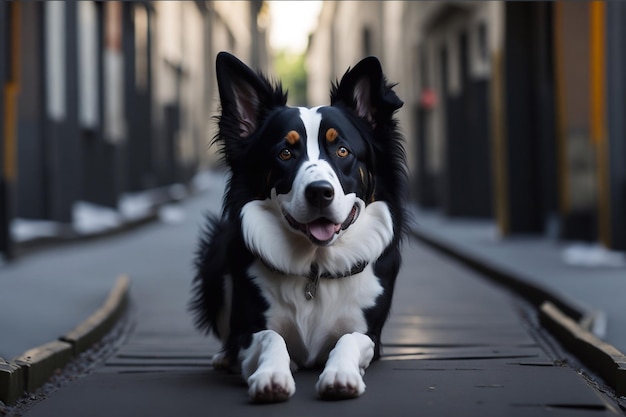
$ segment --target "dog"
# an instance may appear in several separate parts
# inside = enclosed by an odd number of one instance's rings
[[[279,82],[273,82],[224,51],[216,58],[216,73],[222,113],[217,117],[219,132],[214,139],[230,172],[220,216],[209,215],[201,236],[195,262],[196,269],[190,306],[198,328],[219,338],[224,349],[212,358],[213,368],[240,369],[253,402],[275,402],[288,400],[296,391],[291,367],[324,367],[315,388],[322,399],[358,398],[365,390],[364,371],[381,353],[381,332],[390,310],[395,281],[401,264],[400,246],[405,230],[408,175],[403,141],[394,114],[403,105],[384,75],[377,57],[364,58],[331,86],[330,105],[312,108],[287,107],[287,96]]]

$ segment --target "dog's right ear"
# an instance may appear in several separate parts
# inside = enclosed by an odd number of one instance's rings
[[[220,119],[220,124],[236,130],[239,137],[247,137],[257,129],[260,121],[265,113],[272,108],[286,105],[287,96],[283,93],[280,84],[274,86],[262,75],[256,73],[236,57],[226,52],[221,52],[217,55],[216,64],[216,73],[222,109],[222,115]]]

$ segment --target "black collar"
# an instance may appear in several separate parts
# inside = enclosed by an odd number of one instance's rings
[[[336,274],[332,274],[329,272],[324,272],[320,274],[317,264],[313,264],[309,273],[306,277],[310,280],[322,278],[327,279],[335,279],[347,277],[357,274],[361,272],[365,269],[368,264],[369,263],[365,261],[361,261],[353,265],[350,270],[345,272]]]
[[[305,288],[305,296],[308,301],[315,297],[320,277],[321,279],[338,279],[353,276],[363,271],[367,267],[368,263],[367,261],[361,261],[352,266],[349,271],[333,274],[329,272],[319,272],[319,268],[317,264],[312,264],[310,272],[305,276],[309,281]],[[264,259],[259,258],[265,266],[273,272],[285,275],[289,275],[286,273],[268,264]]]

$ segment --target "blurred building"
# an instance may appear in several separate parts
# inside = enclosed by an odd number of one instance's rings
[[[598,241],[610,248],[626,251],[626,32],[626,5],[622,2],[530,2],[394,1],[362,2],[324,2],[317,31],[312,35],[308,51],[309,95],[313,105],[327,102],[329,80],[338,78],[361,58],[371,54],[379,56],[389,79],[400,84],[395,88],[406,103],[399,116],[406,138],[415,201],[423,207],[439,208],[449,216],[493,218],[502,235],[533,233],[559,238]]]
[[[229,50],[256,67],[268,68],[265,8],[262,1],[222,2],[214,1],[105,1],[62,2],[1,2],[0,8],[0,166],[2,173],[0,188],[0,252],[11,252],[10,225],[14,218],[45,219],[68,224],[72,222],[72,207],[79,200],[115,208],[122,193],[145,190],[174,183],[187,183],[197,171],[212,164],[214,157],[208,146],[213,135],[213,116],[217,107],[217,93],[214,77],[214,58],[219,50]]]

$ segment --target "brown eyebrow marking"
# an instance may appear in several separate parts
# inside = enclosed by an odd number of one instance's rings
[[[299,133],[294,130],[288,132],[285,138],[289,144],[293,145],[299,141],[300,140],[300,136]]]
[[[330,128],[326,131],[326,135],[325,135],[328,142],[332,142],[331,143],[335,141],[339,135],[335,128]]]

